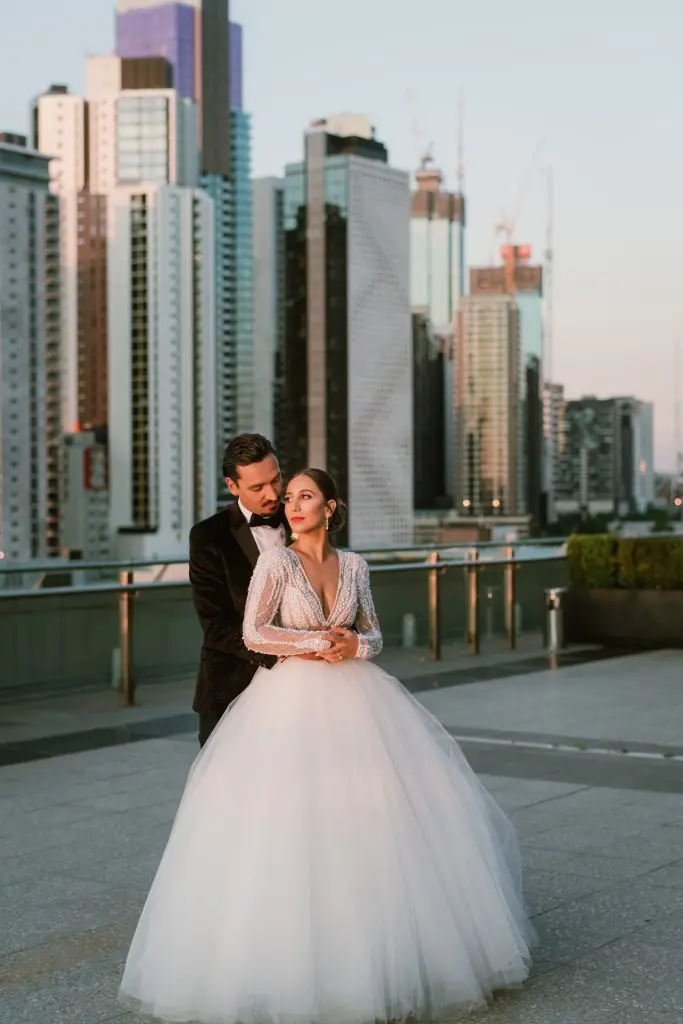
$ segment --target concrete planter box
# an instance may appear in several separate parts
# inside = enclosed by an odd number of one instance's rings
[[[565,596],[564,630],[566,643],[591,643],[627,649],[683,648],[683,590],[596,589],[569,588]]]

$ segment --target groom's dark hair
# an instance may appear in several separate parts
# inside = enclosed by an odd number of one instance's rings
[[[253,433],[246,433],[237,436],[229,443],[224,452],[222,463],[223,475],[225,479],[237,480],[239,467],[251,465],[262,461],[270,455],[277,455],[274,446],[264,435]]]

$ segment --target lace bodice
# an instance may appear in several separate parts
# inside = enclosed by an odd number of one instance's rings
[[[351,628],[359,634],[358,658],[372,658],[382,650],[382,638],[372,598],[368,565],[358,554],[339,551],[339,575],[336,597],[329,616],[325,617],[320,600],[308,578],[296,552],[289,548],[277,548],[261,554],[254,571],[245,608],[243,631],[245,645],[253,651],[278,656],[284,656],[323,651],[331,645],[320,632],[336,627]]]

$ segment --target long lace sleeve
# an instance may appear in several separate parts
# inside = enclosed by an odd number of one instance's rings
[[[358,609],[354,625],[354,629],[359,637],[359,645],[356,657],[363,659],[372,659],[381,653],[383,646],[383,640],[375,608],[371,589],[369,568],[367,562],[359,556],[356,580],[358,603]]]
[[[274,549],[263,554],[257,562],[249,588],[243,623],[243,635],[246,648],[260,653],[284,657],[324,651],[332,645],[320,632],[285,628],[274,624],[278,614],[286,580],[286,571],[282,559],[282,549]]]

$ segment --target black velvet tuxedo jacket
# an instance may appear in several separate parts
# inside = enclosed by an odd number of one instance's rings
[[[193,709],[200,714],[228,704],[245,690],[259,666],[272,667],[276,662],[276,658],[248,651],[242,639],[244,611],[250,580],[260,552],[238,504],[234,504],[195,525],[190,532],[190,553],[189,572],[194,604],[204,636],[193,704]]]

